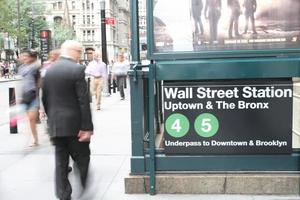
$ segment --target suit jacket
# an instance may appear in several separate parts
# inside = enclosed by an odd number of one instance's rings
[[[45,111],[48,117],[48,126],[50,137],[56,137],[77,136],[80,130],[87,131],[92,131],[93,129],[88,91],[87,84],[85,80],[85,74],[84,72],[85,68],[74,61],[65,57],[61,57],[58,61],[53,64],[47,71],[42,86],[43,93],[42,100]]]

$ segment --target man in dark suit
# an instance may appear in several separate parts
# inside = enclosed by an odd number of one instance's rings
[[[55,158],[56,196],[62,200],[67,200],[71,199],[72,188],[68,178],[68,173],[69,157],[71,156],[74,161],[76,167],[79,169],[82,188],[85,188],[86,184],[90,158],[90,150],[89,145],[91,136],[93,132],[93,125],[91,115],[88,91],[87,85],[85,79],[85,68],[77,63],[78,63],[81,56],[82,48],[81,44],[76,41],[68,40],[62,44],[61,51],[61,57],[48,69],[43,82],[43,95],[42,99],[46,113],[48,117],[48,123],[49,133],[55,147]]]

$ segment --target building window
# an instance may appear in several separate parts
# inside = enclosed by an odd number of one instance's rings
[[[95,41],[95,32],[96,31],[92,30],[92,41]]]
[[[82,3],[82,9],[85,10],[85,3]]]
[[[90,15],[87,15],[87,24],[90,25],[91,23],[90,19]]]
[[[92,15],[92,25],[94,25],[95,24],[94,19],[94,15]]]
[[[74,15],[72,15],[72,25],[74,26],[76,23],[76,16]]]
[[[90,1],[88,0],[86,0],[86,4],[88,11],[90,8]]]
[[[72,9],[76,9],[76,6],[75,1],[72,1]]]
[[[61,10],[62,10],[62,2],[58,2],[58,9]]]
[[[94,3],[91,3],[91,9],[94,10]]]
[[[55,16],[54,19],[54,23],[60,24],[61,22],[62,24],[62,17],[58,16]]]
[[[83,15],[83,24],[87,23],[85,21],[85,15]]]
[[[83,34],[83,41],[86,41],[86,31],[84,29]]]
[[[89,30],[87,30],[87,41],[91,41],[91,31]]]
[[[51,4],[53,5],[53,10],[56,10],[57,8],[57,3],[55,3]]]
[[[117,36],[119,35],[116,34],[116,30],[113,30],[113,42],[116,43],[117,43],[117,38],[118,40]]]

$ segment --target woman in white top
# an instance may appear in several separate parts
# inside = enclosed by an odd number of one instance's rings
[[[121,100],[125,100],[124,87],[127,75],[127,71],[129,70],[129,63],[125,61],[124,56],[123,54],[120,54],[119,53],[117,62],[114,63],[112,69],[112,75],[113,79],[117,81],[118,90],[119,90],[121,98]]]

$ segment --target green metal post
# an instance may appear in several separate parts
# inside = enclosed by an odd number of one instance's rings
[[[130,1],[131,15],[131,49],[132,61],[135,62],[140,63],[140,56],[139,51],[140,53],[139,42],[139,28],[138,9],[138,0],[132,0]]]
[[[154,28],[153,27],[153,23],[154,21],[152,16],[150,17],[149,18],[149,14],[153,12],[153,0],[149,0],[145,1],[147,2],[147,19],[146,24],[147,22],[147,57],[149,60],[152,55],[153,50],[153,46],[152,42],[154,41],[154,37],[152,33],[150,32],[152,32]]]
[[[155,195],[155,180],[156,182],[155,172],[155,126],[154,120],[155,114],[155,69],[152,63],[149,68],[148,86],[149,102],[149,116],[148,120],[149,130],[149,137],[150,141],[149,145],[150,161],[149,165],[150,185],[150,195]]]
[[[146,169],[145,165],[144,148],[143,138],[145,130],[145,126],[143,121],[145,113],[144,108],[144,83],[143,85],[144,77],[143,79],[144,73],[140,70],[136,70],[132,71],[129,71],[130,82],[131,108],[131,130],[132,135],[131,136],[132,144],[131,167],[131,173],[136,174],[145,173],[145,169]]]

